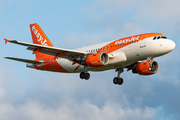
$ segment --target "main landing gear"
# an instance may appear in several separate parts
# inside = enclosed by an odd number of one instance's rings
[[[113,79],[113,83],[115,84],[122,85],[123,83],[123,78],[120,78],[120,74],[124,71],[123,68],[119,68],[115,70],[118,71],[118,76]]]
[[[90,74],[86,72],[88,71],[86,70],[87,66],[84,66],[84,72],[81,72],[80,74],[80,78],[83,79],[88,80],[90,78]]]
[[[123,78],[120,78],[120,74],[125,71],[122,69],[124,68],[119,68],[115,70],[118,71],[118,76],[113,79],[113,83],[115,84],[122,85],[123,83]],[[86,70],[87,66],[84,67],[84,72],[81,72],[80,74],[80,78],[83,79],[88,80],[90,78],[90,74],[86,71],[88,70]]]
[[[90,74],[86,72],[81,72],[80,74],[80,78],[83,79],[89,80],[88,79],[90,78]]]

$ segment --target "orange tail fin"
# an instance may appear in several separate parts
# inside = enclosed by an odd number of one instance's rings
[[[52,43],[50,41],[40,27],[37,23],[33,23],[35,24],[30,24],[30,29],[32,37],[33,42],[34,44],[38,44],[46,46],[50,46],[53,47]],[[36,54],[35,52],[36,58],[39,58],[48,56],[50,56],[42,53],[37,52]]]

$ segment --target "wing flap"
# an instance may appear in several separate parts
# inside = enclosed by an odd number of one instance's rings
[[[72,55],[77,55],[81,56],[82,55],[86,55],[87,53],[86,52],[73,50],[60,48],[53,47],[40,45],[39,44],[35,44],[23,42],[15,40],[9,40],[5,39],[5,41],[10,42],[12,43],[21,45],[29,47],[26,49],[30,50],[34,49],[34,50],[38,48],[42,48],[39,52],[43,51],[41,50],[48,51],[47,53],[44,54],[54,55],[61,52],[67,52],[67,54]],[[50,54],[51,53],[53,54]]]
[[[43,62],[44,61],[39,61],[26,59],[19,58],[11,57],[4,57],[7,59],[13,60],[26,63],[38,64],[42,64]]]

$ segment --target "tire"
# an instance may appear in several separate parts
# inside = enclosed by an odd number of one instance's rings
[[[118,84],[121,85],[123,84],[123,79],[121,78],[118,79]]]
[[[116,76],[113,80],[114,85],[115,84],[118,84],[118,78]]]
[[[85,80],[88,80],[90,78],[90,74],[89,73],[85,73]]]
[[[80,73],[80,78],[83,79],[85,79],[85,73],[83,72]]]

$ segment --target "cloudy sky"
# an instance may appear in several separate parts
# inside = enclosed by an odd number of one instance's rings
[[[180,48],[180,13],[179,0],[125,0],[89,0],[88,2],[84,0],[56,0],[52,1],[36,0],[0,0],[0,73],[0,120],[71,120],[75,119],[82,120],[120,120],[180,120],[180,76],[179,72],[180,60],[179,54]],[[122,75],[124,82],[123,86],[114,85],[112,80],[117,74],[112,70],[101,72],[91,72],[91,78],[89,81],[81,80],[78,74],[69,74],[45,72],[26,68],[25,64],[4,59],[3,57],[10,56],[20,57],[30,59],[35,58],[31,51],[27,51],[26,47],[10,44],[4,45],[4,37],[8,39],[14,39],[26,42],[32,42],[29,28],[29,24],[37,22],[48,36],[54,46],[63,48],[74,49],[80,47],[113,40],[133,35],[149,32],[157,32],[165,34],[168,38],[173,40],[176,44],[176,48],[170,53],[164,56],[154,59],[159,63],[160,67],[158,74],[150,76],[142,76],[134,74],[125,71]]]

